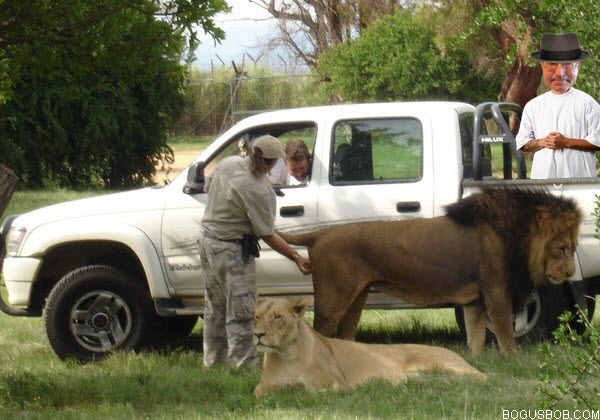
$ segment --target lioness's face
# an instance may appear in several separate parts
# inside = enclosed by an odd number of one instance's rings
[[[265,352],[276,351],[283,348],[290,343],[296,338],[298,330],[298,322],[303,322],[302,319],[306,305],[304,302],[299,302],[293,303],[283,299],[269,299],[266,298],[258,300],[255,306],[254,333],[254,342],[258,351]]]
[[[576,244],[569,235],[566,235],[557,237],[553,240],[548,242],[546,249],[546,276],[549,282],[555,285],[563,283],[567,278],[575,274],[576,269],[574,255]]]

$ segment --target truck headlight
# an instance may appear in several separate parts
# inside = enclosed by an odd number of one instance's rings
[[[22,227],[11,227],[8,233],[6,241],[6,246],[7,256],[16,256],[17,253],[26,234],[26,229]]]

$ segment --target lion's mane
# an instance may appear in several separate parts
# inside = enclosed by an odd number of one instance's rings
[[[529,267],[530,253],[535,252],[539,253],[535,259],[542,265],[546,250],[535,248],[535,242],[544,243],[561,231],[568,228],[575,243],[582,216],[580,210],[573,199],[551,194],[546,189],[523,189],[515,187],[487,187],[481,189],[481,194],[472,195],[445,207],[447,216],[459,224],[470,226],[485,223],[489,224],[492,228],[503,240],[505,257],[510,279],[509,288],[515,309],[520,309],[533,288]]]

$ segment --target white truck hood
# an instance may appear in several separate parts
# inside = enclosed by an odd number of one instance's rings
[[[160,210],[164,207],[164,188],[159,188],[153,187],[106,195],[71,201],[41,208],[24,214],[20,216],[13,222],[12,226],[17,227],[25,227],[29,229],[49,223],[66,219],[74,219],[100,215],[109,215],[113,214]]]

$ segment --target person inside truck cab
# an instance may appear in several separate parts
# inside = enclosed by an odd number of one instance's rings
[[[289,173],[291,175],[288,182],[288,185],[307,185],[310,176],[311,160],[311,154],[303,140],[293,139],[285,145],[284,149],[286,166]]]
[[[596,177],[596,151],[600,150],[600,106],[596,100],[586,93],[573,88],[583,61],[590,55],[581,49],[577,35],[573,32],[563,34],[542,34],[540,50],[530,56],[539,62],[542,68],[544,82],[551,89],[527,103],[524,108],[520,126],[516,139],[517,147],[524,152],[533,152],[533,160],[530,178],[535,179],[584,177]]]
[[[311,161],[312,157],[310,152],[304,141],[297,139],[292,139],[284,146],[285,158],[279,158],[276,163],[267,176],[273,185],[305,185],[308,183],[310,176]]]
[[[254,303],[256,298],[255,275],[255,258],[259,254],[258,238],[263,239],[271,248],[295,262],[299,270],[308,275],[311,269],[309,260],[301,256],[274,231],[276,208],[275,191],[266,176],[279,157],[284,157],[283,148],[276,137],[265,135],[256,139],[249,148],[247,157],[231,156],[220,161],[205,185],[208,198],[202,222],[202,229],[198,242],[202,268],[205,274],[205,303],[203,341],[203,355],[204,365],[209,367],[217,363],[225,363],[234,368],[258,364],[258,356],[253,340]]]

